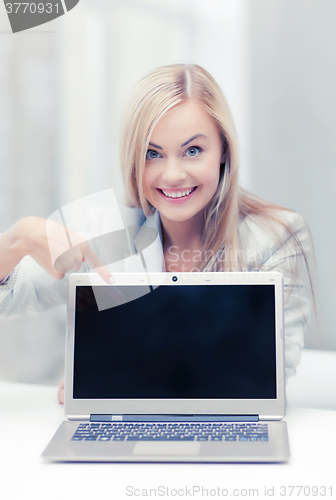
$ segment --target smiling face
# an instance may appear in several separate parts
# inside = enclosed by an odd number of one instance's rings
[[[182,222],[191,219],[205,208],[215,193],[219,182],[220,166],[223,160],[222,146],[219,131],[205,110],[191,99],[174,107],[161,118],[155,128],[150,139],[149,148],[147,152],[144,176],[144,190],[146,198],[160,213],[161,217],[169,220]]]

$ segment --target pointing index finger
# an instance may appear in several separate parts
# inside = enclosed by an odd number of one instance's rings
[[[82,243],[81,247],[83,252],[83,261],[85,261],[91,269],[94,269],[101,277],[105,282],[109,284],[114,283],[115,280],[110,272],[103,264],[99,258],[94,252],[91,248],[89,244]]]

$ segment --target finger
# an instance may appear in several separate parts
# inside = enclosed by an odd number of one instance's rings
[[[83,265],[83,261],[79,262],[76,262],[68,272],[69,272],[73,273],[78,271],[82,266]]]
[[[62,273],[58,271],[54,271],[56,270],[54,269],[49,273],[52,278],[55,278],[55,280],[62,280],[64,278],[65,274],[66,273]]]
[[[104,266],[97,255],[96,255],[88,244],[82,244],[83,253],[85,262],[89,265],[90,268],[95,270],[102,278],[105,282],[111,284],[115,281],[112,275],[108,269]]]
[[[59,383],[58,389],[59,388],[58,394],[58,398],[59,404],[64,404],[64,378],[62,378]]]
[[[81,266],[83,262],[83,256],[80,245],[78,245],[70,249],[65,252],[58,257],[54,263],[54,267],[56,271],[64,273],[74,271],[74,269],[78,270]]]
[[[66,273],[56,272],[58,271],[54,272],[53,271],[52,277],[53,277],[57,280],[62,280],[64,278],[65,274]]]
[[[58,398],[59,404],[64,404],[64,389],[60,389],[58,394]]]
[[[51,269],[46,266],[44,268],[49,275],[53,278],[57,280],[61,280],[65,277],[65,273],[63,272],[57,271],[53,268],[51,268]]]

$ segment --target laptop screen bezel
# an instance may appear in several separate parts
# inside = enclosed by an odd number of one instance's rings
[[[285,413],[284,339],[283,290],[283,276],[278,272],[219,272],[211,273],[114,273],[115,285],[110,286],[127,285],[168,285],[172,286],[189,285],[211,285],[216,286],[222,284],[239,285],[273,285],[275,289],[275,335],[276,377],[276,399],[121,399],[73,399],[73,390],[75,327],[75,312],[76,286],[108,286],[97,273],[70,275],[69,280],[67,311],[66,352],[65,365],[65,413],[68,420],[89,419],[91,414],[124,415],[156,415],[160,414],[169,415],[258,415],[260,419],[282,419]],[[177,276],[177,281],[172,280],[173,276]]]

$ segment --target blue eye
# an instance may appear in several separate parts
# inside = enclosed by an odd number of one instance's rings
[[[195,146],[192,146],[188,148],[186,152],[186,155],[190,157],[195,157],[199,155],[202,151],[203,150],[199,147]]]
[[[146,158],[147,160],[154,159],[161,157],[161,155],[155,150],[149,149],[146,154]]]

